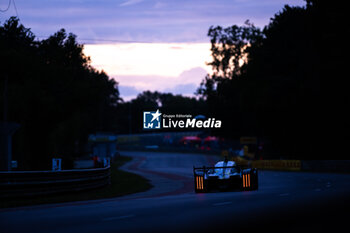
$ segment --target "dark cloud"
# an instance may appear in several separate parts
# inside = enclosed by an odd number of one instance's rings
[[[188,96],[189,95],[193,95],[196,91],[198,87],[198,85],[191,83],[187,84],[180,84],[175,86],[175,87],[167,89],[163,92],[170,92],[174,94],[179,94]]]
[[[204,69],[200,67],[196,67],[191,69],[183,71],[179,76],[179,78],[182,82],[186,83],[187,82],[198,83],[207,75],[207,71]]]
[[[134,87],[132,86],[126,86],[120,85],[118,86],[121,97],[125,100],[128,100],[137,96],[138,92],[139,93],[141,92]]]

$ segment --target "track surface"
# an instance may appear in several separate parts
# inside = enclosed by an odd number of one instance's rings
[[[218,158],[199,155],[187,154],[165,153],[125,152],[121,154],[136,157],[131,163],[125,165],[123,169],[132,171],[142,175],[151,180],[154,187],[149,191],[120,198],[93,201],[46,205],[7,209],[0,209],[0,233],[17,232],[21,233],[30,232],[40,233],[45,232],[157,232],[304,232],[322,232],[349,231],[350,209],[350,175],[342,174],[290,172],[259,171],[259,190],[248,192],[230,192],[195,194],[193,188],[192,165],[212,164]]]

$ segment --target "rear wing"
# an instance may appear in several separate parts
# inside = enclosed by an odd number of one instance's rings
[[[199,167],[193,167],[194,176],[195,175],[203,175],[210,170],[219,169],[226,169],[235,168],[241,170],[243,170],[249,167],[245,167],[236,165],[235,166],[231,166],[215,167],[205,167],[207,166]]]
[[[212,167],[205,167],[207,166],[199,167],[193,167],[194,178],[195,186],[195,192],[206,192],[207,190],[207,182],[205,179],[205,175],[208,171],[218,169],[229,169],[234,168],[238,170],[242,175],[241,188],[244,190],[253,190],[258,188],[258,181],[257,170],[254,168],[250,168],[236,165],[234,166]]]
[[[205,192],[206,188],[205,180],[204,177],[207,172],[211,170],[220,169],[228,169],[235,168],[242,169],[241,167],[237,166],[233,166],[215,167],[208,167],[204,166],[202,167],[193,167],[193,170],[195,182],[195,191],[198,192]]]

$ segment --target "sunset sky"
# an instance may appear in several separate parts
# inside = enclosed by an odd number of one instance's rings
[[[300,0],[186,0],[51,0],[15,0],[17,14],[13,2],[7,12],[0,14],[1,24],[11,16],[18,14],[22,24],[31,29],[39,39],[45,38],[62,28],[77,35],[79,42],[85,44],[85,53],[91,57],[93,66],[106,71],[108,75],[118,81],[121,95],[126,101],[133,98],[143,90],[154,90],[170,92],[176,94],[193,95],[200,82],[211,69],[206,64],[210,59],[210,46],[207,31],[211,25],[230,26],[234,24],[241,25],[248,19],[260,28],[267,25],[271,17],[283,8],[284,4],[303,6],[305,2]],[[0,0],[0,9],[7,9],[8,0]]]

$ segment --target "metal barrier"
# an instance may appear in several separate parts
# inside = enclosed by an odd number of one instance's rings
[[[299,160],[257,160],[252,162],[251,164],[253,168],[263,169],[272,170],[276,170],[295,171],[300,171],[301,169],[301,161]]]
[[[87,169],[66,170],[58,171],[22,171],[0,172],[0,198],[6,198],[30,196],[77,191],[92,189],[106,185],[110,183],[110,168],[109,166],[105,168]]]

